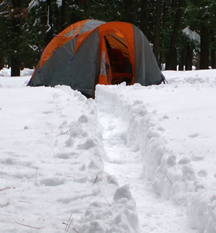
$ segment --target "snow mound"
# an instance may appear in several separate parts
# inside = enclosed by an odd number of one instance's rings
[[[129,233],[138,232],[138,217],[136,213],[135,202],[132,197],[128,186],[124,186],[117,189],[114,195],[113,200],[110,205],[110,202],[108,207],[105,203],[96,202],[92,203],[87,209],[83,218],[78,222],[80,224],[76,228],[78,232],[89,233],[93,232],[108,233],[118,232],[121,233]]]
[[[131,86],[119,85],[106,87],[98,84],[96,91],[96,100],[100,106],[105,105],[104,111],[111,111],[123,120],[128,122],[126,141],[127,146],[142,154],[143,160],[143,177],[151,182],[156,194],[161,197],[187,209],[189,226],[201,232],[205,232],[212,233],[216,231],[215,204],[215,186],[216,184],[213,171],[209,175],[204,165],[209,165],[208,160],[208,155],[212,159],[210,148],[214,154],[215,148],[212,140],[206,145],[200,144],[200,134],[208,133],[212,137],[211,131],[207,132],[205,126],[197,125],[198,121],[209,122],[208,128],[216,128],[213,120],[209,121],[209,115],[215,120],[216,112],[212,109],[216,101],[212,102],[214,87],[216,86],[215,77],[215,71],[188,72],[188,73],[175,72],[175,79],[171,72],[166,72],[166,77],[169,83],[168,86],[164,85],[148,87],[143,87],[138,84]],[[183,122],[186,129],[191,131],[187,136],[191,141],[191,145],[186,139],[180,124],[175,121],[183,117],[187,116]],[[205,156],[203,153],[204,148],[210,151]],[[195,126],[201,133],[193,132]],[[209,100],[209,108],[206,112],[206,104]],[[184,109],[187,105],[190,109],[188,112]],[[205,99],[201,99],[200,95],[203,96],[205,91]],[[160,103],[164,108],[159,107]],[[201,118],[195,119],[198,115]],[[205,159],[205,163],[200,164]],[[202,115],[205,111],[206,116]],[[173,103],[176,97],[176,103]],[[183,75],[183,79],[179,76]],[[149,98],[153,98],[152,102]],[[177,144],[174,140],[178,140]],[[175,109],[177,114],[174,114]]]
[[[131,196],[127,200],[130,191],[126,188],[121,188],[114,177],[104,172],[103,159],[105,155],[97,114],[97,110],[94,100],[86,98],[78,92],[66,86],[58,86],[54,88],[46,87],[31,88],[25,86],[25,79],[19,77],[19,84],[15,81],[10,83],[4,79],[0,79],[1,89],[0,105],[1,119],[1,127],[0,148],[1,152],[0,165],[1,182],[0,189],[0,197],[1,220],[0,227],[2,232],[32,232],[37,230],[48,233],[63,232],[105,232],[128,232],[134,233],[138,232],[138,225],[135,201]]]

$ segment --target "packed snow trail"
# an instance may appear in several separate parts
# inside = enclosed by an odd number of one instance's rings
[[[110,96],[106,96],[107,101],[103,103],[98,100],[103,97],[99,95],[101,93],[105,94],[99,90],[98,98],[95,99],[98,103],[99,120],[102,127],[104,148],[107,154],[104,163],[105,171],[110,174],[115,175],[119,183],[119,186],[128,185],[135,201],[139,219],[139,233],[146,233],[152,232],[157,233],[193,233],[197,231],[189,229],[187,217],[185,208],[177,206],[170,202],[158,197],[153,189],[152,184],[142,177],[143,163],[143,159],[140,152],[135,148],[128,146],[127,139],[131,135],[127,135],[130,122],[124,119],[123,115],[116,116],[116,112],[113,104],[117,102],[115,95],[108,92]],[[110,103],[113,106],[109,106]]]

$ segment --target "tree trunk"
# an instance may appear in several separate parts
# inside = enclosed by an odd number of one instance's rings
[[[185,45],[181,50],[181,57],[179,66],[179,70],[183,71],[184,69],[184,67],[186,63],[186,50]]]
[[[134,1],[132,0],[124,0],[124,5],[126,10],[127,8],[126,14],[125,22],[126,20],[126,22],[133,23],[134,15],[133,9]]]
[[[200,59],[200,69],[208,69],[209,65],[209,34],[208,29],[204,24],[203,22],[201,25],[201,33],[200,31],[201,37],[201,43],[200,48],[201,46]]]
[[[181,16],[182,14],[182,8],[178,8],[176,11],[175,23],[174,25],[172,37],[170,46],[169,51],[166,58],[166,69],[172,70],[176,70],[176,61],[175,63],[176,57],[176,42],[179,28]]]
[[[155,25],[154,32],[153,47],[153,51],[157,61],[158,61],[159,64],[159,49],[160,33],[160,28],[161,12],[161,0],[157,0],[156,13]]]
[[[162,8],[161,23],[161,30],[164,31],[166,26],[167,16],[168,18],[169,12],[168,3],[166,1],[162,1]],[[166,48],[162,45],[161,47],[160,56],[160,64],[161,64],[166,62],[166,51],[165,53]]]
[[[193,56],[193,49],[189,47],[191,46],[187,45],[186,50],[186,67],[185,65],[186,70],[192,70],[192,66]]]
[[[12,25],[12,30],[11,28],[12,33],[14,36],[13,43],[12,47],[13,53],[11,56],[11,76],[20,76],[20,66],[19,51],[17,51],[17,49],[19,46],[19,39],[21,31],[20,28],[21,19],[20,18],[18,14],[17,16],[17,12],[16,9],[21,9],[21,0],[13,0],[12,3],[11,17]]]
[[[4,56],[0,51],[0,70],[4,68]]]
[[[61,15],[61,31],[65,29],[68,25],[69,27],[67,20],[67,12],[68,6],[67,8],[66,0],[62,0]]]
[[[216,54],[215,48],[212,48],[211,51],[211,66],[214,70],[216,67],[216,59],[215,52]],[[215,37],[214,32],[212,29],[211,33],[212,41],[213,46],[215,43],[215,38],[214,35]]]
[[[148,5],[148,0],[142,0],[141,11],[141,17],[140,28],[142,32],[143,32],[146,37],[148,37],[148,26],[147,28],[148,22],[147,11],[148,7],[147,9]]]
[[[11,76],[20,76],[20,59],[18,59],[18,58],[14,56],[14,57],[11,58]]]
[[[215,53],[216,53],[214,48],[213,50],[212,48],[211,53],[211,66],[214,70],[216,67],[216,58]]]
[[[76,2],[77,4],[80,8],[81,9],[84,11],[84,18],[87,19],[89,18],[89,10],[88,12],[89,6],[89,0],[77,0]]]

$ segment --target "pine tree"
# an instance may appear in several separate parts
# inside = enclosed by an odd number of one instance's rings
[[[195,0],[188,0],[188,11],[187,16],[190,21],[190,26],[192,29],[197,31],[200,35],[201,40],[200,43],[200,68],[203,69],[208,69],[208,68],[210,64],[209,60],[210,56],[210,50],[211,48],[212,65],[215,66],[215,62],[214,60],[215,54],[214,49],[215,51],[215,45],[214,41],[215,35],[215,31],[214,29],[216,25],[216,19],[215,15],[216,9],[216,2],[213,0],[205,0],[201,1]]]
[[[0,9],[3,14],[1,14],[1,20],[0,29],[2,33],[1,34],[1,40],[2,42],[0,46],[1,53],[4,55],[11,67],[11,76],[18,76],[20,75],[21,63],[21,58],[24,53],[26,44],[25,39],[23,35],[23,26],[25,23],[27,18],[28,12],[27,8],[26,7],[28,3],[25,2],[27,1],[16,0],[12,0],[10,1],[8,0],[3,2],[0,6],[2,8]]]
[[[153,42],[153,50],[155,57],[159,64],[159,51],[160,35],[161,18],[161,0],[157,0],[156,10],[155,19],[154,33]]]
[[[184,7],[186,3],[185,0],[172,0],[172,8],[175,9],[175,19],[174,23],[173,28],[169,50],[166,56],[166,69],[176,70],[177,64],[177,48],[176,44],[178,35],[178,32],[180,27],[180,23],[183,12],[183,7]]]

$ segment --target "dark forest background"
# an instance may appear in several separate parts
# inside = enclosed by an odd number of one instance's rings
[[[96,19],[106,21],[124,21],[132,23],[140,28],[146,36],[152,46],[153,51],[160,67],[166,63],[166,69],[176,70],[176,66],[179,65],[179,69],[191,70],[193,65],[198,69],[208,69],[209,67],[216,68],[216,45],[215,41],[216,37],[216,0],[111,0],[64,0],[60,1],[52,0],[0,0],[0,70],[6,65],[11,67],[11,76],[19,76],[21,68],[33,68],[37,63],[43,50],[53,37],[71,24],[84,19]],[[187,27],[195,35],[193,40],[184,31]]]

